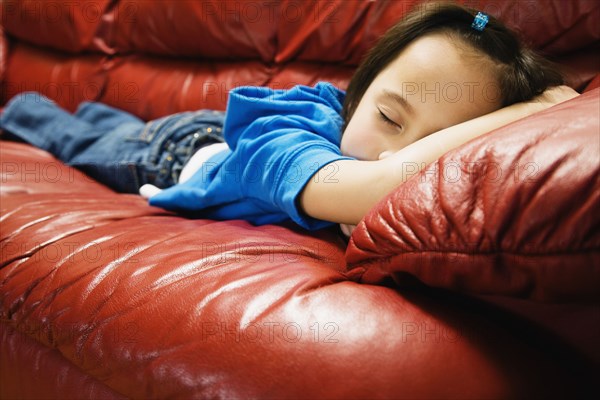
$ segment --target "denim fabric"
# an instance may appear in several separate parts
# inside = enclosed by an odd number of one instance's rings
[[[149,198],[150,204],[174,211],[197,212],[200,217],[219,220],[244,219],[258,225],[281,222],[290,218],[307,229],[320,229],[332,224],[306,215],[300,205],[299,197],[307,183],[319,169],[335,161],[351,159],[341,154],[340,144],[343,121],[341,113],[345,93],[328,83],[321,82],[312,87],[298,85],[289,90],[273,89],[265,87],[238,87],[230,91],[224,128],[225,136],[229,149],[211,157],[190,179],[166,189]],[[325,178],[327,182],[337,182],[335,165],[332,174]]]
[[[12,98],[0,118],[0,127],[18,138],[50,152],[63,162],[80,170],[117,191],[128,193],[137,193],[140,186],[149,183],[161,188],[167,188],[177,183],[182,168],[197,149],[209,144],[223,142],[222,131],[225,113],[220,111],[205,110],[179,113],[145,123],[133,115],[100,103],[83,102],[75,113],[71,114],[63,110],[50,100],[37,93],[24,93]]]
[[[304,228],[313,230],[328,227],[332,223],[307,216],[300,206],[299,197],[306,184],[319,169],[338,160],[351,159],[341,154],[340,144],[343,121],[341,113],[345,93],[328,83],[320,82],[313,87],[299,85],[287,90],[258,87],[238,87],[230,91],[226,118],[223,112],[204,111],[180,113],[146,123],[131,115],[99,103],[84,103],[73,116],[38,94],[24,94],[11,100],[0,119],[0,127],[36,146],[49,151],[65,162],[86,172],[94,178],[119,191],[136,193],[143,184],[152,184],[164,189],[149,198],[149,204],[197,217],[221,220],[242,219],[258,225],[277,223],[291,219]],[[185,182],[177,183],[183,165],[200,146],[222,140],[222,132],[229,148],[214,155]]]

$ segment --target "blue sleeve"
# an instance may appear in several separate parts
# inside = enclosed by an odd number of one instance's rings
[[[189,180],[164,191],[152,198],[150,203],[164,207],[178,198],[179,208],[191,210],[210,209],[207,216],[220,219],[242,218],[257,224],[279,222],[289,218],[307,229],[318,229],[332,224],[308,217],[298,208],[298,197],[305,185],[320,168],[334,161],[348,158],[341,155],[339,148],[342,125],[341,110],[344,93],[327,83],[319,83],[315,87],[297,86],[289,90],[277,90],[261,87],[243,87],[235,89],[230,93],[224,129],[225,139],[231,150],[214,157]],[[328,178],[334,180],[336,176],[332,175]]]

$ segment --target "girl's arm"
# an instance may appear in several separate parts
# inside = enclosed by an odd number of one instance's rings
[[[565,86],[559,86],[548,90],[531,101],[511,105],[488,114],[436,132],[404,148],[388,158],[376,161],[340,160],[327,165],[320,169],[307,184],[300,196],[300,205],[306,214],[315,218],[345,224],[356,224],[386,195],[421,169],[447,152],[483,134],[578,95],[574,90]]]

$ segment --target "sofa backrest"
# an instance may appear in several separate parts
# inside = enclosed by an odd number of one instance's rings
[[[242,85],[265,85],[275,88],[286,88],[296,84],[313,84],[323,79],[345,88],[354,69],[379,36],[397,21],[419,1],[318,0],[314,1],[286,0],[282,1],[216,0],[201,1],[63,0],[49,2],[38,0],[5,0],[2,4],[2,29],[10,41],[0,40],[0,77],[4,77],[2,94],[3,102],[22,91],[38,90],[72,111],[83,100],[98,100],[129,111],[145,119],[149,119],[180,111],[200,108],[225,109],[229,89]],[[571,85],[581,90],[598,72],[597,53],[600,36],[596,24],[600,16],[600,3],[593,1],[534,0],[522,1],[470,0],[462,3],[498,17],[520,33],[526,42],[564,65]],[[8,47],[8,57],[1,57]]]

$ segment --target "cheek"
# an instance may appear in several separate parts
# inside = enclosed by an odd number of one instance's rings
[[[381,124],[374,116],[375,114],[369,106],[369,99],[365,96],[355,111],[344,132],[341,142],[341,150],[343,155],[349,156],[363,161],[377,160],[380,153],[386,149],[386,142]]]
[[[342,154],[348,156],[362,160],[366,160],[370,158],[371,147],[373,146],[373,136],[368,134],[368,128],[360,124],[352,123],[355,121],[351,121],[344,133],[341,142],[341,146],[340,146]]]

